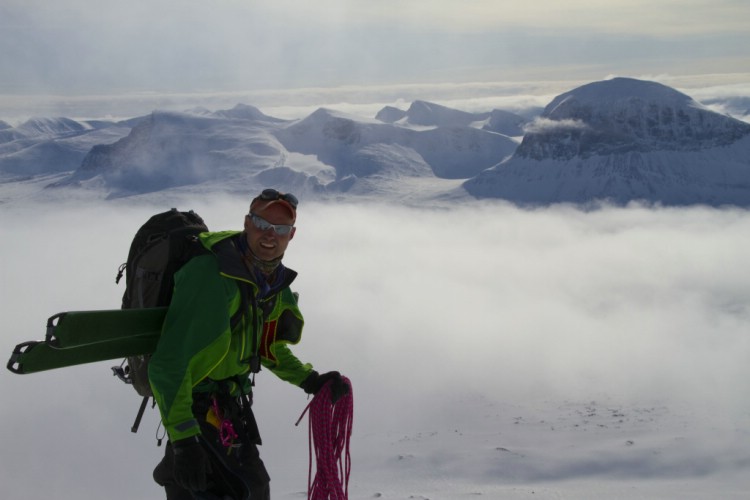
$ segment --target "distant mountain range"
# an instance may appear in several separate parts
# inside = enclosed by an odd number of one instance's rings
[[[241,104],[230,110],[211,111],[200,108],[179,113],[158,111],[125,121],[78,121],[67,118],[35,118],[15,127],[0,121],[0,178],[4,184],[52,177],[47,188],[98,190],[113,198],[190,187],[246,193],[263,186],[272,186],[310,197],[362,196],[404,198],[500,198],[524,205],[545,205],[559,202],[588,204],[605,201],[623,204],[636,200],[669,205],[705,204],[750,206],[750,124],[711,110],[672,88],[654,82],[623,78],[615,78],[578,87],[555,98],[538,116],[527,117],[501,110],[472,113],[417,100],[406,110],[386,106],[371,119],[322,108],[299,120],[284,120],[266,115],[255,107]]]

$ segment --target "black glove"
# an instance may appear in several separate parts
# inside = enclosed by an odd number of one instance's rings
[[[203,491],[207,490],[208,476],[210,472],[210,461],[197,436],[194,436],[189,438],[178,440],[172,443],[174,458],[174,471],[173,473],[175,481],[181,487],[191,491]]]
[[[349,393],[350,387],[343,379],[341,375],[338,371],[333,371],[321,374],[313,370],[301,385],[307,394],[317,394],[322,387],[331,380],[331,400],[334,404],[343,396]]]

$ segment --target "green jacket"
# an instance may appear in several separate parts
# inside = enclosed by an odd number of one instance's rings
[[[174,294],[165,319],[160,339],[149,364],[149,379],[165,427],[172,441],[199,434],[200,429],[191,409],[194,391],[208,392],[216,387],[215,381],[242,379],[242,387],[234,386],[237,391],[249,392],[250,360],[253,354],[259,354],[261,364],[282,379],[299,386],[312,371],[312,366],[298,361],[287,345],[300,342],[304,320],[298,308],[296,296],[289,288],[297,273],[280,265],[276,272],[281,273],[270,289],[265,283],[260,284],[248,269],[234,243],[238,230],[200,234],[200,240],[209,253],[192,258],[175,276]],[[244,314],[238,314],[243,302],[240,286],[246,289]]]

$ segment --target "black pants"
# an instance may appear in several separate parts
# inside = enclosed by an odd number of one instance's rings
[[[174,457],[171,443],[167,443],[164,457],[154,470],[153,475],[155,482],[164,487],[167,500],[180,500],[211,499],[224,500],[228,498],[235,500],[270,500],[270,478],[257,450],[260,439],[254,417],[247,401],[225,397],[219,403],[222,413],[230,419],[238,436],[230,450],[221,443],[217,429],[206,421],[206,414],[212,401],[210,397],[197,395],[194,399],[193,412],[201,427],[201,441],[211,459],[211,473],[209,479],[210,486],[208,491],[203,493],[189,491],[176,484],[173,477]]]

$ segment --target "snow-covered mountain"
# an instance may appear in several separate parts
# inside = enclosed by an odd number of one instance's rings
[[[22,177],[44,173],[67,172],[78,168],[86,155],[95,145],[110,143],[123,137],[131,131],[129,122],[119,123],[104,121],[78,121],[62,117],[57,118],[32,118],[14,128],[3,121],[0,125],[0,176],[7,178]]]
[[[316,155],[321,161],[335,167],[339,178],[350,176],[363,177],[375,175],[422,176],[457,179],[469,178],[494,164],[498,159],[511,154],[517,146],[517,142],[506,136],[475,128],[471,124],[451,121],[421,130],[416,130],[347,115],[326,109],[319,109],[310,116],[279,131],[276,135],[289,151]]]
[[[233,109],[213,112],[201,109],[184,112],[155,112],[137,124],[127,136],[113,143],[94,146],[81,162],[81,166],[68,178],[58,182],[56,186],[98,186],[108,190],[111,196],[124,196],[190,185],[242,186],[246,189],[247,183],[279,185],[293,192],[334,194],[342,192],[364,195],[393,190],[399,179],[468,179],[514,152],[519,143],[510,137],[467,124],[428,127],[420,130],[370,119],[347,115],[322,108],[303,119],[287,121],[268,116],[251,106],[239,105]]]
[[[283,157],[283,148],[271,134],[283,121],[265,115],[252,106],[238,105],[235,109],[215,112],[200,110],[182,113],[156,111],[136,125],[127,136],[113,143],[93,147],[82,161],[80,167],[66,180],[59,182],[57,186],[100,184],[115,197],[156,191],[182,186],[217,182],[231,186],[234,182],[249,178],[266,169],[278,168]]]
[[[624,77],[585,85],[558,96],[534,119],[501,110],[472,113],[417,99],[405,110],[386,105],[372,119],[321,107],[302,119],[286,120],[269,116],[252,106],[240,104],[231,109],[214,111],[199,107],[184,112],[158,111],[126,121],[79,121],[66,118],[35,118],[15,127],[0,123],[0,178],[5,184],[19,181],[53,187],[82,188],[112,198],[171,190],[216,190],[233,192],[271,185],[309,198],[351,196],[398,200],[439,199],[449,203],[472,198],[502,198],[519,204],[588,203],[604,200],[625,204],[636,199],[665,204],[750,205],[750,124],[714,110],[731,105],[735,110],[742,100],[713,101],[711,110],[682,93],[657,83]],[[11,199],[0,192],[0,201]]]
[[[376,119],[388,123],[392,123],[410,126],[433,127],[440,127],[471,126],[513,137],[523,135],[523,126],[527,120],[517,114],[497,109],[490,112],[480,113],[471,113],[454,109],[434,103],[418,100],[413,102],[407,110],[403,110],[390,106],[386,106],[376,115]]]
[[[528,125],[522,142],[513,156],[465,183],[464,188],[474,196],[502,198],[521,203],[542,204],[561,202],[584,203],[605,200],[621,203],[638,200],[674,205],[697,204],[721,205],[725,204],[750,205],[750,124],[707,109],[686,95],[658,83],[624,78],[616,78],[582,86],[555,98],[536,121]]]

